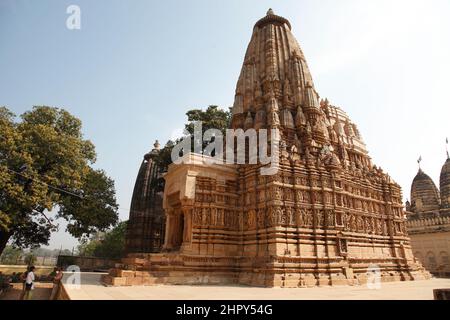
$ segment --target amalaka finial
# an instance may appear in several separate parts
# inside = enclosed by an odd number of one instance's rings
[[[290,30],[291,30],[291,26],[288,20],[282,17],[275,14],[273,9],[269,8],[265,16],[258,21],[256,22],[255,27],[260,28],[264,27],[265,25],[270,24],[276,23],[278,25],[282,25],[286,24],[289,29]]]
[[[422,157],[421,155],[417,161],[419,168],[419,173],[421,171],[421,167]]]
[[[159,150],[160,148],[160,144],[158,140],[156,140],[154,144],[154,149]]]

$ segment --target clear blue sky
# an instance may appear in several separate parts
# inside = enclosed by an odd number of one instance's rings
[[[292,22],[293,31],[305,53],[319,94],[344,109],[358,125],[374,162],[384,168],[403,187],[405,198],[409,196],[410,183],[417,170],[417,158],[422,155],[424,168],[437,183],[440,168],[445,159],[445,137],[449,135],[450,103],[448,99],[450,68],[450,0],[398,0],[394,1],[378,0],[228,1],[124,1],[98,0],[80,1],[44,0],[38,1],[0,0],[0,103],[18,114],[30,109],[33,105],[51,105],[65,108],[82,120],[85,137],[91,139],[97,147],[98,159],[96,166],[104,169],[115,179],[119,203],[122,208],[128,208],[137,171],[144,153],[150,150],[155,139],[165,142],[173,132],[182,128],[187,110],[212,104],[228,107],[233,103],[235,86],[254,23],[265,14],[269,7]],[[67,30],[66,25],[66,9],[71,3],[81,7],[81,30]],[[71,247],[77,243],[65,234],[63,225],[61,231],[51,239],[51,247]],[[128,212],[122,209],[119,214],[123,220],[127,218]]]

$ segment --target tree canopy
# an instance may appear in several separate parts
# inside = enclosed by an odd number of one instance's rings
[[[186,114],[188,118],[188,122],[184,125],[186,129],[192,136],[194,132],[194,122],[202,122],[202,129],[203,133],[209,129],[217,129],[221,131],[225,136],[225,130],[229,127],[231,119],[231,112],[221,109],[217,106],[211,105],[204,111],[200,109],[195,109],[189,110]]]
[[[0,263],[3,264],[16,264],[22,256],[25,253],[19,248],[18,248],[11,246],[6,246],[1,255],[0,256]]]
[[[83,138],[81,121],[63,109],[45,106],[36,106],[30,111],[26,112],[20,116],[20,121],[16,121],[16,116],[4,106],[0,110],[0,254],[9,241],[20,247],[32,247],[48,243],[51,232],[57,229],[55,219],[62,218],[68,221],[67,231],[76,238],[86,237],[95,232],[105,230],[116,223],[118,218],[118,208],[115,196],[114,182],[103,171],[92,168],[96,158],[95,147],[90,141]]]
[[[219,129],[225,137],[226,128],[229,128],[231,120],[231,110],[224,110],[215,105],[210,105],[206,110],[198,109],[191,109],[186,114],[188,122],[185,125],[185,130],[188,132],[192,139],[194,139],[194,130],[195,122],[202,122],[202,136],[208,129]],[[171,158],[171,152],[173,148],[179,140],[174,142],[174,141],[169,140],[161,150],[156,160],[159,166],[166,170],[169,164],[172,163]],[[203,148],[208,143],[202,142]],[[193,151],[194,143],[191,146]]]
[[[79,255],[113,259],[118,259],[122,257],[124,253],[125,247],[125,239],[127,223],[126,221],[119,223],[116,227],[100,236],[96,236],[89,240],[84,242],[78,248]]]

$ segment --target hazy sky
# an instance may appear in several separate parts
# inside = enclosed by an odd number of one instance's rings
[[[262,0],[210,1],[124,1],[98,0],[80,1],[44,0],[38,1],[0,0],[0,103],[18,114],[30,109],[33,105],[51,105],[65,108],[82,120],[85,137],[92,140],[97,147],[98,159],[96,166],[104,169],[115,179],[121,220],[127,219],[133,186],[143,154],[150,150],[155,139],[164,142],[183,126],[186,110],[215,104],[225,107],[232,106],[235,87],[254,23],[272,7],[276,13],[290,20],[294,33],[306,55],[319,95],[344,109],[358,126],[374,162],[382,167],[402,186],[405,199],[409,196],[410,184],[417,171],[417,158],[423,156],[422,168],[438,183],[440,169],[445,160],[445,138],[449,135],[450,103],[448,99],[450,70],[450,1],[446,0],[381,0],[340,0],[266,1]],[[66,7],[76,3],[81,9],[81,30],[67,30],[66,25]],[[66,233],[62,224],[60,232],[52,237],[51,247],[71,247],[77,243]]]

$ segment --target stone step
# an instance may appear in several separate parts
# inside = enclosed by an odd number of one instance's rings
[[[132,265],[143,266],[148,260],[140,258],[132,257],[126,257],[121,260],[122,264],[128,265]]]
[[[106,275],[102,276],[101,282],[105,285],[110,286],[130,286],[151,285],[162,284],[167,283],[168,280],[167,277],[153,277],[150,273],[146,273],[139,276],[130,276],[118,277],[111,275]]]
[[[114,277],[110,275],[102,275],[101,280],[101,282],[105,285],[109,286],[113,285],[113,279]]]

